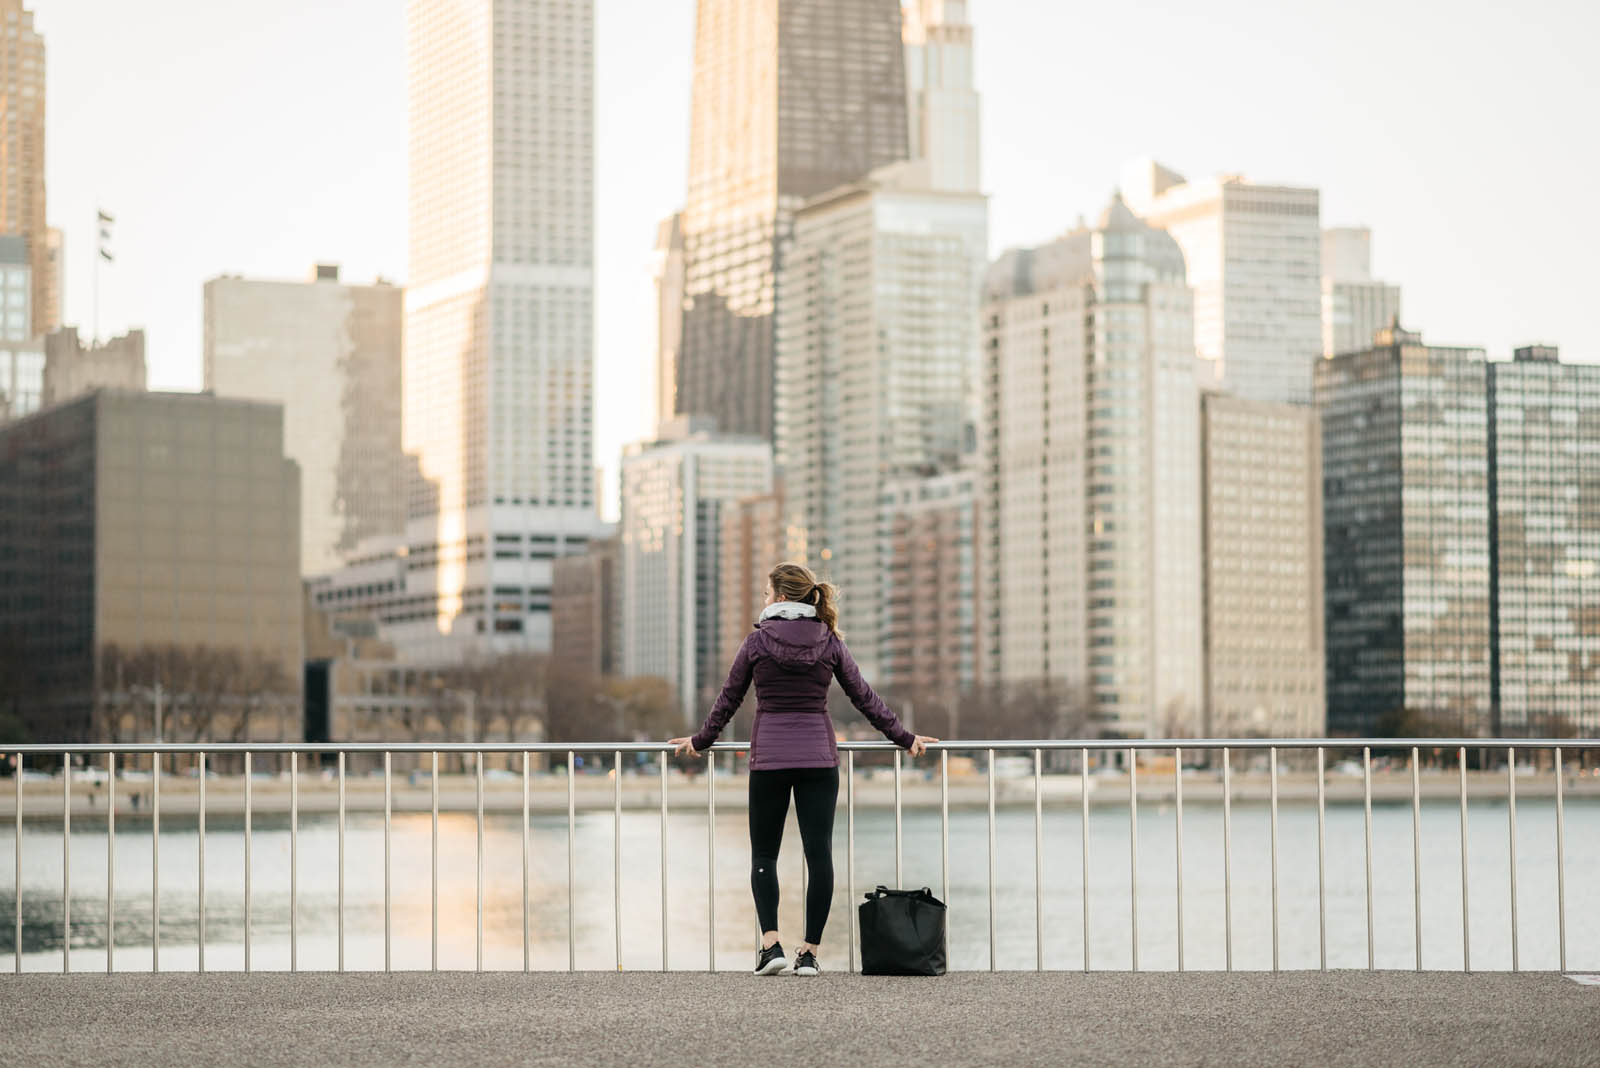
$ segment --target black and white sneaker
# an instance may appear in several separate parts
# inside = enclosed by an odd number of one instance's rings
[[[809,950],[803,950],[796,955],[793,974],[797,976],[815,976],[819,974],[819,966],[815,954]]]
[[[780,943],[776,942],[760,952],[754,974],[758,976],[767,976],[781,973],[786,970],[788,963]]]

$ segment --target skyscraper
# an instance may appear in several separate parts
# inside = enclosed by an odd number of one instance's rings
[[[1384,724],[1401,733],[1433,730],[1474,736],[1490,727],[1490,606],[1489,477],[1485,351],[1424,345],[1420,334],[1394,328],[1382,331],[1368,350],[1316,361],[1316,400],[1322,422],[1324,502],[1325,627],[1329,734],[1372,735]]]
[[[502,647],[548,647],[551,558],[581,548],[599,529],[592,472],[593,146],[594,0],[412,0],[409,10],[410,150],[410,284],[405,295],[403,447],[418,462],[408,499],[408,572],[413,594],[432,595],[429,643],[444,656],[477,639]],[[421,632],[399,640],[428,640]]]
[[[681,213],[675,213],[659,224],[651,265],[657,312],[656,335],[656,370],[654,416],[657,431],[674,417],[677,411],[677,368],[683,327],[684,255]]]
[[[773,479],[771,444],[754,436],[719,435],[709,430],[710,420],[681,417],[665,427],[659,441],[629,446],[621,470],[622,498],[622,673],[629,676],[655,676],[671,680],[685,726],[691,726],[709,707],[708,693],[720,685],[728,667],[721,657],[721,570],[728,556],[721,543],[724,514],[742,500],[771,491]]]
[[[805,563],[842,586],[841,622],[852,633],[852,649],[869,679],[880,664],[888,577],[887,544],[880,536],[880,496],[888,479],[954,469],[967,446],[978,351],[978,299],[987,246],[987,204],[981,194],[931,189],[927,160],[896,164],[811,199],[797,212],[778,287],[776,450],[785,476],[790,524],[805,532]]]
[[[770,437],[773,431],[773,370],[775,281],[780,247],[789,235],[793,211],[805,199],[862,176],[877,166],[905,158],[907,151],[907,88],[898,0],[698,0],[696,25],[688,195],[683,220],[686,294],[682,346],[677,366],[677,411],[714,417],[721,431]]]
[[[44,40],[33,27],[33,13],[23,6],[22,0],[0,0],[0,15],[4,21],[6,47],[0,51],[0,103],[5,121],[0,122],[0,234],[17,234],[23,238],[32,274],[30,303],[35,333],[44,334],[59,326],[53,291],[55,273],[46,219],[45,161],[45,107],[46,80]]]
[[[284,407],[284,451],[301,465],[301,565],[307,575],[334,571],[364,538],[400,532],[405,520],[400,442],[402,289],[381,280],[372,286],[341,283],[336,264],[318,264],[307,282],[257,280],[226,276],[208,281],[204,288],[204,387],[218,396],[275,401]]]
[[[1377,331],[1397,320],[1401,313],[1400,288],[1372,278],[1370,262],[1371,233],[1362,226],[1324,229],[1322,236],[1322,296],[1323,354],[1327,356],[1370,348]]]
[[[1184,278],[1184,258],[1174,238],[1135,217],[1118,196],[1091,229],[1083,226],[1040,248],[1008,251],[988,270],[982,314],[982,412],[978,493],[981,674],[987,682],[1061,684],[1082,691],[1089,708],[1115,732],[1150,736],[1197,727],[1202,697],[1200,446],[1191,295]]]
[[[43,403],[46,358],[43,344],[32,329],[30,309],[31,275],[25,243],[17,235],[0,235],[0,300],[5,307],[0,313],[0,423],[28,415],[42,407]]]
[[[1213,392],[1202,397],[1202,494],[1204,521],[1206,712],[1202,732],[1204,737],[1312,737],[1324,734],[1326,722],[1323,590],[1321,433],[1315,411],[1307,406],[1253,401]]]
[[[1176,239],[1186,259],[1188,284],[1194,289],[1194,337],[1199,356],[1212,362],[1212,378],[1229,392],[1250,399],[1304,404],[1311,402],[1313,361],[1323,352],[1320,277],[1320,195],[1317,189],[1255,184],[1233,174],[1193,183],[1160,164],[1146,161],[1130,166],[1122,184],[1130,207],[1154,226],[1165,229]]]
[[[912,0],[904,9],[903,35],[907,68],[909,156],[929,161],[931,185],[935,189],[974,192],[980,189],[979,100],[974,81],[973,30],[967,19],[967,0]]]
[[[1553,345],[1517,348],[1514,361],[1488,363],[1491,545],[1492,552],[1493,734],[1592,735],[1600,724],[1600,521],[1600,366],[1560,362]]]

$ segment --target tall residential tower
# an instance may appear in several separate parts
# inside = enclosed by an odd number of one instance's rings
[[[909,157],[929,161],[932,188],[975,193],[980,187],[979,99],[974,83],[973,28],[967,20],[967,0],[914,0],[905,7],[903,33],[907,67]]]

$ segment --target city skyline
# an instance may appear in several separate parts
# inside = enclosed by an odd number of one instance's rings
[[[1574,241],[1565,213],[1600,150],[1554,133],[1576,127],[1596,93],[1579,70],[1580,23],[1597,17],[1573,3],[1544,3],[1546,16],[1464,26],[1435,23],[1420,12],[1385,12],[1383,38],[1358,42],[1379,69],[1407,63],[1409,82],[1347,83],[1338,76],[1364,19],[1353,9],[1338,27],[1239,0],[1213,21],[1147,4],[1134,11],[1035,11],[1013,0],[978,0],[969,8],[977,43],[986,189],[992,196],[991,250],[1049,239],[1100,205],[1127,158],[1154,154],[1196,178],[1225,171],[1321,189],[1324,225],[1369,225],[1376,234],[1374,273],[1405,288],[1407,320],[1425,323],[1442,342],[1481,345],[1498,360],[1526,341],[1553,340],[1575,362],[1600,355],[1600,329],[1582,317],[1585,241]],[[98,19],[70,17],[62,5],[42,0],[33,6],[49,49],[51,222],[67,230],[67,320],[92,330],[92,210],[99,203],[118,215],[118,261],[102,275],[100,336],[143,325],[150,333],[152,386],[199,387],[201,282],[222,271],[288,278],[313,259],[341,261],[354,281],[381,274],[407,283],[403,5],[366,2],[333,12],[289,2],[260,36],[229,36],[230,14],[180,2],[154,18],[95,4]],[[641,382],[638,388],[599,391],[595,459],[614,474],[622,444],[649,434],[652,316],[648,261],[655,224],[681,203],[687,167],[692,3],[645,5],[610,0],[597,9],[597,381]],[[1139,56],[1167,73],[1120,94],[1104,115],[1082,115],[1040,54],[1062,38],[1124,40],[1140,24]],[[156,33],[175,58],[154,77],[130,75],[127,58]],[[1073,61],[1084,92],[1118,50]],[[1072,138],[1039,136],[1040,111],[1073,119]],[[277,74],[250,57],[273,53],[277,42],[302,58]],[[1454,68],[1507,71],[1503,79],[1446,80]],[[113,100],[94,90],[109,70],[127,85]],[[1257,75],[1249,80],[1197,78],[1204,71],[1233,68]],[[1540,55],[1537,69],[1503,62],[1518,54]],[[175,113],[192,119],[151,125],[143,116]],[[1492,127],[1496,150],[1485,152],[1476,134]],[[1257,26],[1254,42],[1227,25]],[[1061,93],[1057,108],[1040,91]]]

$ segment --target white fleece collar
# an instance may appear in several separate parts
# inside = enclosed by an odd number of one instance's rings
[[[793,619],[816,618],[817,614],[815,607],[807,604],[789,601],[780,601],[767,606],[763,610],[759,618],[762,621],[773,618],[786,619]]]

